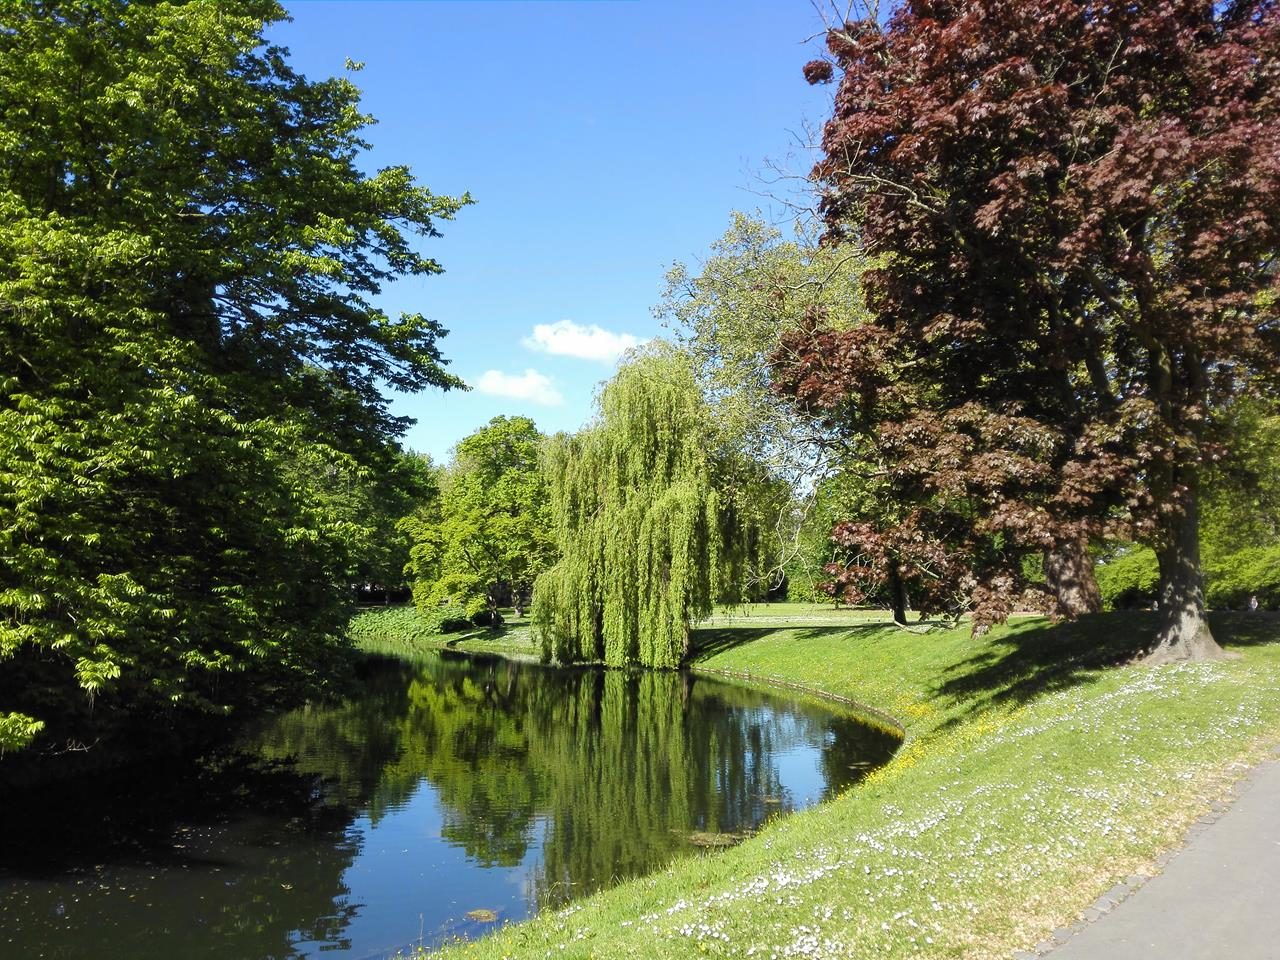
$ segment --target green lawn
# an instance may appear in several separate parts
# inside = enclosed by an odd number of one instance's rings
[[[445,634],[436,633],[427,628],[413,606],[368,608],[354,619],[351,633],[358,647],[367,653],[411,658],[424,650],[439,649],[455,649],[479,653],[489,653],[513,657],[538,659],[541,651],[533,643],[527,618],[515,618],[511,609],[502,611],[507,622],[498,630],[479,628]]]
[[[1154,620],[1145,613],[1109,614],[1057,626],[1029,619],[973,641],[966,626],[918,632],[875,622],[818,623],[816,609],[774,609],[716,618],[696,632],[696,667],[791,684],[854,699],[897,717],[908,736],[893,762],[830,803],[779,821],[736,849],[681,860],[666,870],[445,952],[446,956],[513,957],[757,956],[762,957],[1002,957],[1033,946],[1125,876],[1146,870],[1280,733],[1280,618],[1226,614],[1213,620],[1218,638],[1243,656],[1236,662],[1152,668],[1124,665],[1149,636]]]
[[[540,658],[540,647],[534,643],[527,616],[516,619],[511,608],[501,611],[507,621],[500,630],[475,629],[447,634],[433,633],[426,629],[412,606],[369,608],[356,619],[353,631],[359,646],[367,652],[395,656],[411,656],[418,650],[443,648],[516,657]],[[819,626],[862,625],[871,622],[891,623],[891,614],[885,610],[836,609],[832,604],[795,603],[737,605],[720,608],[702,625],[703,629],[735,626],[757,626],[764,622],[772,626]]]

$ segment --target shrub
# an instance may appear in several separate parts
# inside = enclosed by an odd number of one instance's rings
[[[411,645],[416,641],[434,641],[442,634],[471,628],[471,624],[460,606],[442,606],[431,608],[425,613],[411,606],[379,608],[362,612],[353,618],[348,629],[348,636],[357,647],[368,650],[382,650],[390,644],[395,647]]]
[[[1205,564],[1207,599],[1210,606],[1221,608],[1233,607],[1242,608],[1247,604],[1250,597],[1256,595],[1261,606],[1274,609],[1280,606],[1280,544],[1261,547],[1251,547],[1220,557],[1213,558]]]
[[[423,621],[433,633],[439,634],[456,632],[468,629],[471,625],[471,621],[463,607],[455,604],[450,604],[431,608],[420,614]]]
[[[1158,563],[1155,552],[1148,547],[1137,545],[1122,547],[1109,561],[1096,565],[1096,576],[1104,607],[1107,611],[1148,607],[1158,597],[1159,579]]]

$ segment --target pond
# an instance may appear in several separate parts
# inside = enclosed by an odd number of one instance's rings
[[[749,835],[769,819],[826,799],[889,758],[898,741],[846,713],[752,687],[693,674],[566,670],[440,653],[415,662],[371,661],[358,696],[336,706],[312,706],[275,718],[252,733],[238,755],[206,764],[198,777],[132,776],[24,813],[21,844],[9,834],[0,862],[0,957],[269,960],[300,957],[383,958],[415,945],[481,935],[496,922],[515,921],[656,868],[680,856],[705,855]]]

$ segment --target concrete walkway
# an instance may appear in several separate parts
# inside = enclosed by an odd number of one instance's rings
[[[1240,786],[1237,799],[1214,821],[1194,832],[1184,847],[1174,853],[1163,870],[1101,916],[1096,915],[1108,906],[1105,899],[1085,914],[1096,917],[1047,954],[1055,960],[1280,960],[1280,760],[1263,763]]]

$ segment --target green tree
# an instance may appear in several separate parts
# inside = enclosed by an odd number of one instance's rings
[[[389,317],[371,303],[384,284],[404,274],[432,274],[441,268],[414,244],[470,200],[434,196],[400,166],[365,175],[357,89],[348,78],[311,82],[289,68],[286,50],[265,44],[263,28],[285,16],[274,0],[196,0],[181,5],[110,0],[21,0],[0,10],[0,412],[0,749],[25,746],[44,728],[43,748],[52,753],[142,728],[150,741],[186,720],[282,702],[323,686],[341,651],[349,586],[360,565],[348,537],[351,523],[297,476],[310,457],[350,472],[379,465],[405,422],[390,415],[379,388],[456,387],[435,346],[441,327],[419,315]]]
[[[826,475],[848,450],[840,433],[830,430],[819,418],[808,416],[775,390],[770,363],[784,344],[784,336],[819,318],[842,328],[863,322],[867,316],[860,283],[862,273],[872,261],[859,253],[822,246],[798,229],[793,240],[755,216],[734,212],[729,227],[696,272],[678,262],[666,273],[664,293],[653,313],[668,324],[681,347],[692,357],[696,375],[715,419],[722,443],[732,444],[796,486]]]
[[[660,343],[634,354],[600,393],[598,422],[576,435],[556,437],[549,445],[546,459],[554,531],[562,557],[537,580],[532,613],[545,658],[565,662],[600,659],[611,665],[678,666],[687,651],[689,622],[708,615],[716,601],[737,599],[760,550],[758,492],[767,484],[759,468],[717,445],[717,435],[688,356],[669,344]]]
[[[408,516],[403,526],[412,540],[409,565],[416,603],[424,610],[449,601],[465,605],[470,616],[487,610],[492,622],[499,606],[509,601],[519,610],[527,604],[536,578],[555,556],[545,482],[539,469],[539,451],[543,438],[530,418],[498,416],[456,445],[453,464],[441,476],[441,499]]]
[[[1280,606],[1280,476],[1274,466],[1280,459],[1280,415],[1275,401],[1243,397],[1219,414],[1230,452],[1206,466],[1202,490],[1202,508],[1199,529],[1203,552],[1206,598],[1211,608],[1244,607],[1254,595],[1267,607]],[[1159,597],[1159,567],[1157,554],[1149,548],[1122,542],[1111,547],[1100,562],[1098,576],[1108,607],[1148,606]]]
[[[284,480],[294,489],[307,490],[311,501],[321,503],[333,522],[342,525],[352,559],[348,581],[353,590],[365,585],[384,592],[401,589],[406,582],[406,568],[410,561],[411,540],[401,521],[435,501],[440,496],[437,471],[428,456],[403,451],[390,444],[367,464],[325,446],[309,445],[294,449]]]
[[[1148,608],[1158,595],[1159,581],[1158,557],[1150,547],[1123,542],[1111,548],[1097,566],[1096,574],[1102,600],[1107,610],[1139,608]]]
[[[1269,547],[1280,543],[1280,448],[1280,403],[1268,398],[1243,398],[1222,413],[1223,431],[1229,438],[1226,449],[1206,469],[1201,535],[1206,555],[1222,556],[1247,547]]]

